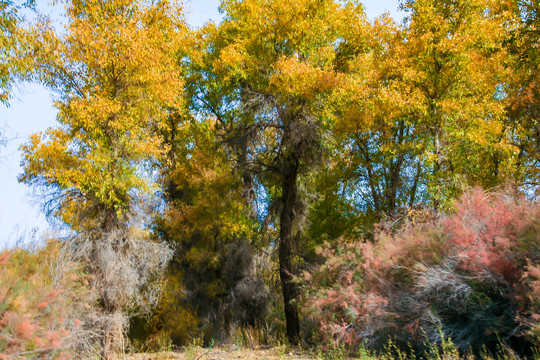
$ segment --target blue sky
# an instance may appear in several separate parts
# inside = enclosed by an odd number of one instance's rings
[[[39,199],[32,196],[32,189],[17,182],[17,178],[21,171],[20,165],[21,154],[18,150],[19,146],[26,141],[31,134],[45,130],[50,127],[55,126],[56,111],[53,106],[53,94],[40,86],[35,84],[21,84],[16,87],[15,96],[11,102],[11,106],[7,108],[0,103],[0,132],[7,141],[6,146],[0,148],[0,249],[12,246],[18,241],[26,242],[31,241],[33,236],[39,239],[41,234],[52,231],[40,210]],[[219,21],[220,17],[218,10],[220,0],[193,0],[187,4],[189,9],[188,20],[192,26],[199,27],[209,20]],[[372,19],[385,12],[389,12],[395,19],[400,20],[404,14],[398,11],[398,0],[363,0],[367,16]],[[60,5],[50,6],[46,0],[36,0],[39,11],[60,22],[62,9]]]

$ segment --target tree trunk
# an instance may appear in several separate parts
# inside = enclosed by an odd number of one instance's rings
[[[112,360],[112,356],[114,352],[112,349],[113,345],[113,336],[114,336],[110,330],[109,329],[105,329],[102,341],[101,348],[101,354],[100,359],[103,360]]]
[[[248,155],[247,143],[243,142],[239,151],[239,167],[242,174],[242,195],[246,205],[248,209],[249,216],[253,219],[257,219],[256,197],[254,188],[253,177],[249,164]]]
[[[299,316],[296,301],[299,294],[299,290],[298,285],[294,282],[293,255],[293,248],[297,241],[297,234],[294,228],[296,217],[296,212],[299,202],[299,197],[297,185],[298,171],[299,164],[297,158],[292,157],[286,162],[282,179],[282,207],[280,215],[280,240],[279,247],[280,277],[284,302],[284,306],[286,322],[287,338],[291,344],[298,344],[300,327],[299,320]]]
[[[92,271],[102,280],[99,282],[100,292],[100,303],[102,310],[101,330],[102,332],[100,360],[111,360],[115,359],[118,351],[121,350],[121,346],[123,339],[123,332],[122,307],[119,302],[118,298],[111,299],[107,294],[107,290],[120,288],[122,284],[117,283],[120,280],[113,277],[117,281],[107,279],[106,269],[99,267]],[[101,229],[101,234],[104,236],[121,228],[120,221],[117,213],[113,209],[109,208],[103,212],[104,218]],[[122,249],[121,239],[114,238],[114,242],[112,247],[118,256]],[[97,263],[103,263],[104,259],[99,257],[95,259]],[[94,242],[94,246],[99,247],[99,242]],[[97,255],[100,252],[96,250]],[[111,261],[119,261],[115,259]]]
[[[110,360],[115,359],[118,352],[122,350],[123,331],[122,316],[121,310],[113,310],[110,312],[106,312],[105,321],[102,325],[103,336],[101,342],[101,349],[100,360]]]
[[[100,360],[109,360],[116,359],[119,353],[123,353],[123,345],[124,337],[123,328],[124,330],[123,321],[123,316],[121,308],[110,307],[104,311],[104,319],[102,325],[103,336],[101,340],[101,349]]]

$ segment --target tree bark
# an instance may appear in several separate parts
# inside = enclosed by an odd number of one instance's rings
[[[296,301],[299,294],[299,290],[298,285],[294,282],[293,255],[293,248],[298,239],[298,235],[295,231],[294,227],[297,214],[296,213],[299,197],[297,184],[299,163],[298,159],[293,155],[285,162],[284,172],[282,175],[282,207],[280,215],[280,240],[279,247],[280,277],[284,302],[287,338],[291,344],[298,344],[300,328],[299,317]]]

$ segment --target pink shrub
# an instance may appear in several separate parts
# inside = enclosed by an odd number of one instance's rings
[[[501,277],[510,284],[515,285],[522,277],[527,256],[531,256],[537,249],[532,248],[522,236],[534,222],[539,221],[540,211],[538,204],[526,202],[523,198],[519,202],[507,196],[491,196],[477,189],[461,199],[456,206],[456,212],[443,220],[444,231],[451,234],[449,243],[456,253],[455,256],[459,259],[461,268],[475,273],[489,272]]]
[[[539,339],[540,271],[540,205],[518,196],[489,194],[477,188],[465,194],[456,204],[454,212],[448,216],[431,218],[420,224],[407,223],[392,233],[379,229],[376,233],[373,241],[346,242],[338,241],[331,246],[327,244],[319,252],[327,261],[314,269],[305,278],[306,284],[304,302],[307,314],[318,323],[322,341],[343,343],[352,348],[361,343],[379,350],[391,339],[399,346],[406,348],[411,344],[419,352],[427,350],[426,343],[442,344],[444,337],[451,338],[461,352],[479,351],[483,348],[494,349],[502,343],[521,352],[526,352]]]
[[[72,357],[78,333],[81,329],[81,322],[76,320],[77,313],[90,299],[88,291],[83,284],[84,278],[75,264],[62,257],[61,246],[58,242],[51,241],[44,247],[34,251],[21,249],[7,250],[0,254],[0,325],[0,358],[19,358],[23,355],[32,358],[65,359]]]

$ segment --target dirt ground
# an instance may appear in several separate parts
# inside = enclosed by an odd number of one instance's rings
[[[311,360],[316,358],[310,357],[300,351],[283,347],[284,348],[260,349],[243,349],[239,350],[234,348],[228,349],[221,348],[209,349],[195,348],[188,348],[179,352],[165,352],[154,354],[139,354],[131,355],[125,360],[224,360],[241,359],[264,360],[280,360],[284,359]]]

